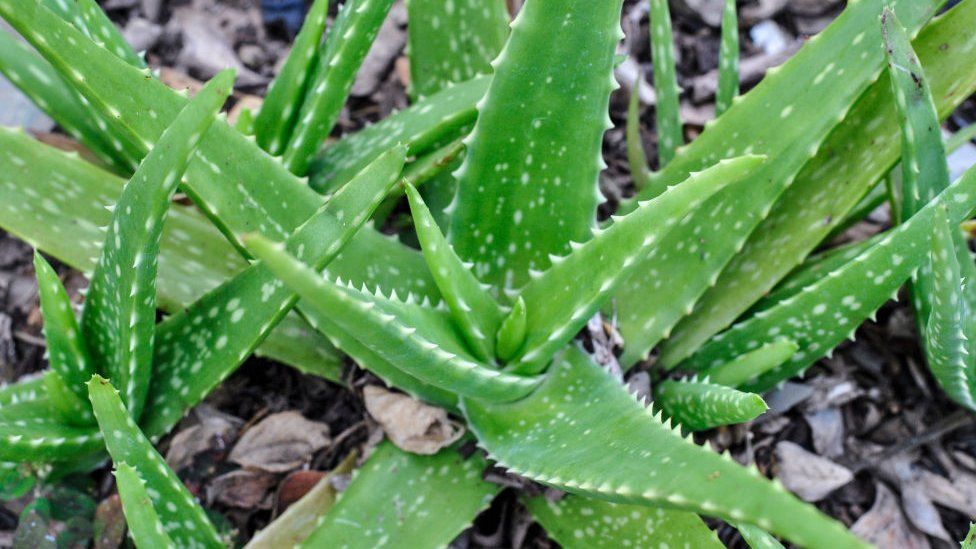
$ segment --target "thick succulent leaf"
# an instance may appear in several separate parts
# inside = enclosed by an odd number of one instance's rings
[[[771,341],[785,338],[797,343],[800,349],[789,361],[759,377],[757,381],[744,385],[747,390],[761,392],[801,372],[814,361],[828,353],[846,337],[852,336],[858,325],[886,302],[926,259],[935,212],[939,208],[948,208],[950,222],[959,223],[976,205],[976,169],[971,169],[958,181],[917,214],[898,227],[885,234],[877,243],[840,268],[828,273],[813,284],[773,306],[757,313],[711,339],[683,364],[693,370],[703,370],[720,364]]]
[[[399,143],[407,144],[411,156],[422,154],[460,137],[468,132],[477,117],[476,103],[483,97],[491,80],[489,76],[482,76],[447,88],[429,97],[422,99],[413,105],[353,134],[344,137],[335,143],[325,145],[316,157],[309,170],[310,185],[320,192],[327,192],[340,186],[382,152]]]
[[[332,130],[349,93],[356,74],[394,0],[346,0],[333,26],[329,31],[324,48],[320,54],[317,78],[310,86],[292,135],[283,153],[283,164],[292,172],[302,176],[307,172],[311,159]]]
[[[408,20],[408,49],[410,64],[410,95],[415,98],[427,96],[443,89],[449,85],[491,72],[490,62],[499,54],[508,35],[509,15],[505,0],[462,0],[451,2],[440,0],[409,0],[407,4]]]
[[[785,491],[780,484],[763,479],[756,469],[745,469],[726,456],[718,455],[686,439],[636,401],[621,385],[579,350],[571,347],[551,368],[542,386],[528,397],[517,402],[502,404],[464,399],[462,405],[471,428],[493,459],[516,474],[574,493],[615,502],[669,507],[733,520],[755,523],[806,547],[860,547],[865,545],[840,525]]]
[[[164,531],[178,547],[224,547],[215,529],[202,508],[135,423],[125,408],[118,392],[109,381],[99,376],[94,376],[88,385],[91,402],[109,453],[116,464],[127,463],[133,467],[146,483],[151,502],[163,524]]]
[[[357,459],[354,451],[348,456],[334,469],[322,477],[302,498],[288,506],[286,510],[266,527],[256,533],[252,539],[245,545],[245,549],[277,549],[287,547],[295,547],[307,538],[322,517],[332,508],[340,493],[332,483],[341,476],[351,473]]]
[[[63,129],[81,142],[107,164],[123,171],[130,171],[135,168],[138,152],[126,148],[125,144],[106,133],[108,124],[84,104],[86,100],[71,87],[45,59],[7,32],[0,32],[0,71],[41,109],[55,120]]]
[[[890,170],[900,155],[898,122],[889,84],[881,79],[867,90],[820,148],[816,157],[805,165],[773,209],[731,261],[713,287],[701,299],[691,316],[680,323],[662,350],[662,360],[670,367],[692,352],[713,334],[726,327],[790,272],[842,221],[845,213]],[[763,108],[765,113],[754,113],[757,121],[784,108],[783,101],[798,99],[788,118],[792,121],[802,107],[802,120],[816,120],[817,127],[834,107],[821,101],[848,93],[852,78],[859,79],[865,63],[879,66],[885,52],[879,45],[878,18],[883,2],[868,1],[849,4],[847,12],[826,31],[803,48],[804,56],[795,58],[764,81],[775,82],[777,92],[801,84],[803,92],[788,92],[770,108],[750,102],[755,90],[742,98],[740,104]],[[929,67],[940,113],[946,117],[976,86],[976,66],[958,63],[958,57],[976,48],[976,36],[971,31],[976,22],[976,4],[964,1],[927,27],[914,43],[924,65]],[[643,317],[631,302],[647,308],[634,293],[620,296],[620,328],[630,347],[639,340],[641,344],[624,354],[627,364],[657,341],[658,329],[646,335],[636,329]],[[906,13],[932,4],[928,2],[899,2],[897,15],[917,29],[921,18]],[[791,163],[790,172],[798,170],[789,155],[774,163],[784,170],[775,179],[787,180],[785,161]],[[765,126],[778,132],[784,124],[775,122]],[[804,134],[791,143],[808,142],[811,135]],[[744,143],[753,142],[752,134],[740,133]],[[770,143],[786,144],[782,137],[770,137]],[[855,73],[847,66],[858,59]],[[759,85],[766,95],[774,91]],[[732,211],[742,212],[735,204]]]
[[[71,301],[60,279],[55,271],[39,253],[35,252],[34,265],[37,278],[41,313],[44,321],[44,332],[50,366],[79,399],[87,400],[87,390],[85,384],[95,372],[95,367],[91,360],[87,349],[82,339]]]
[[[83,31],[94,41],[129,64],[138,68],[146,68],[146,63],[142,56],[135,52],[125,39],[119,30],[95,0],[75,0],[78,6],[78,10],[84,23]]]
[[[92,427],[72,426],[59,421],[47,397],[41,399],[0,406],[0,461],[13,462],[34,462],[39,463],[70,459],[98,450],[103,445],[100,433]]]
[[[796,353],[800,346],[790,340],[779,340],[767,344],[753,351],[748,352],[737,357],[730,361],[708,370],[704,374],[711,383],[728,387],[737,387],[750,381],[770,370],[781,365]]]
[[[76,395],[59,373],[53,370],[47,370],[44,375],[44,384],[51,410],[53,416],[59,419],[63,424],[82,427],[94,425],[95,421],[89,403]]]
[[[457,175],[458,183],[449,235],[461,259],[475,263],[474,274],[497,290],[518,288],[528,281],[528,270],[548,268],[550,255],[570,252],[569,242],[586,240],[595,222],[596,206],[601,199],[597,185],[598,172],[603,168],[602,135],[612,125],[608,117],[609,93],[617,86],[612,76],[616,43],[623,37],[620,28],[621,0],[594,2],[587,0],[528,0],[512,25],[512,33],[500,56],[493,63],[495,74],[480,108],[474,130],[466,141],[469,150]],[[572,65],[553,63],[554,59],[573,59]]]
[[[680,114],[679,96],[682,90],[677,83],[676,66],[670,9],[667,0],[650,0],[650,33],[653,64],[654,87],[657,95],[657,102],[655,112],[656,129],[659,137],[658,152],[660,167],[664,167],[674,158],[676,149],[684,144],[683,129]]]
[[[0,227],[85,273],[93,270],[105,235],[99,228],[109,223],[112,215],[105,209],[116,203],[124,181],[81,160],[77,157],[39,143],[18,131],[0,128]],[[160,251],[157,288],[159,306],[166,311],[178,311],[248,265],[214,227],[196,211],[173,204],[164,227]],[[361,250],[350,255],[342,274],[357,273],[375,283],[391,288],[402,278],[413,289],[423,284],[437,292],[420,255],[370,230],[368,234],[361,232],[356,240]],[[306,372],[338,380],[342,361],[333,347],[295,314],[290,314],[256,352],[295,366]],[[397,272],[366,263],[374,253],[391,258]]]
[[[260,237],[249,239],[249,246],[286,285],[297,291],[307,306],[317,309],[319,313],[332,315],[332,319],[343,331],[404,372],[432,385],[463,395],[495,401],[515,400],[531,392],[539,384],[539,379],[503,373],[477,361],[467,354],[457,336],[449,337],[453,326],[437,326],[431,314],[422,320],[418,314],[423,308],[405,308],[392,298],[388,300],[335,283],[318,275],[291,256],[282,248]]]
[[[976,549],[976,523],[971,523],[970,526],[969,532],[966,537],[961,543],[961,549]]]
[[[716,534],[705,525],[699,517],[692,513],[667,509],[615,503],[577,496],[566,496],[558,501],[552,501],[540,496],[524,500],[525,505],[551,538],[567,549],[584,549],[594,547],[618,548],[623,547],[671,547],[724,548]]]
[[[254,133],[257,143],[272,155],[279,155],[290,138],[304,100],[309,81],[314,75],[314,69],[318,61],[319,43],[325,29],[329,5],[329,0],[316,0],[306,15],[302,27],[280,72],[270,86],[254,123]]]
[[[122,388],[127,406],[137,419],[140,415],[152,372],[153,335],[155,329],[157,260],[162,229],[172,195],[197,145],[214,120],[217,113],[232,90],[233,71],[217,74],[195,97],[164,133],[124,188],[109,225],[99,261],[92,276],[81,320],[81,331],[93,360]]]
[[[381,444],[354,477],[333,508],[321,518],[319,524],[301,547],[354,547],[371,548],[390,544],[400,547],[446,547],[490,502],[499,490],[498,486],[482,480],[483,471],[488,465],[478,452],[465,459],[455,447],[447,448],[432,456],[410,454],[398,449],[389,442]]]
[[[757,526],[745,523],[738,523],[734,525],[751,549],[784,549],[783,545],[774,537]]]
[[[114,473],[118,491],[130,536],[137,548],[147,548],[175,547],[172,539],[167,535],[163,524],[155,510],[144,481],[133,467],[124,462],[120,462],[116,464]]]
[[[460,259],[447,241],[416,189],[408,183],[406,190],[417,234],[426,260],[440,291],[451,311],[464,338],[475,357],[484,362],[490,362],[495,357],[495,335],[503,319],[502,309],[483,285]]]
[[[721,116],[731,105],[733,100],[739,93],[739,42],[738,19],[735,0],[726,0],[722,18],[721,39],[719,58],[719,73],[718,86],[716,94],[716,116]]]
[[[702,172],[693,174],[683,183],[673,187],[626,216],[617,218],[609,228],[595,232],[593,238],[565,257],[552,259],[553,267],[529,281],[520,296],[524,299],[527,313],[526,340],[518,356],[518,371],[540,372],[553,355],[561,349],[612,294],[618,285],[627,278],[643,257],[673,230],[684,225],[682,219],[715,193],[759,169],[765,159],[758,156],[746,156],[721,162],[717,165]]]
[[[698,431],[750,421],[767,411],[768,407],[760,395],[740,391],[726,386],[712,383],[707,380],[690,379],[691,380],[666,380],[654,386],[654,405],[663,411],[665,415],[689,431]]]
[[[963,279],[952,231],[957,230],[950,226],[942,209],[936,212],[929,257],[931,275],[928,281],[926,298],[929,308],[926,325],[923,330],[927,360],[935,378],[946,393],[959,404],[976,412],[976,357],[972,356],[972,333],[967,331],[974,311],[970,308],[965,295],[965,286],[976,281]],[[972,258],[967,257],[968,262],[972,263]]]
[[[153,361],[155,373],[151,399],[152,413],[146,417],[145,430],[152,436],[158,436],[175,424],[189,408],[201,401],[211,390],[239,366],[297,301],[297,295],[278,281],[271,269],[261,264],[254,264],[157,326],[157,346]],[[304,225],[288,241],[288,249],[319,271],[330,262],[365,222],[399,179],[405,156],[404,147],[398,147],[381,156],[336,194]]]
[[[640,130],[640,96],[638,90],[639,83],[643,81],[641,76],[630,93],[626,123],[626,139],[628,163],[633,182],[637,191],[642,191],[650,182],[648,171],[648,162],[642,141]],[[661,192],[655,192],[655,196]]]
[[[0,384],[0,408],[6,405],[32,401],[44,397],[45,393],[43,375],[29,375],[23,377],[14,383],[4,384]]]

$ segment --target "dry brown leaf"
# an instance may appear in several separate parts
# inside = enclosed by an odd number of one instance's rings
[[[191,465],[195,456],[208,451],[217,451],[224,455],[235,439],[241,423],[239,419],[229,415],[210,410],[204,412],[199,424],[190,427],[179,432],[173,437],[166,455],[166,461],[175,472],[183,470]],[[198,407],[197,414],[201,411]]]
[[[828,459],[809,452],[797,444],[787,441],[782,441],[776,445],[775,453],[779,466],[777,477],[781,480],[785,487],[806,501],[813,502],[821,500],[834,490],[850,482],[853,478],[852,472],[846,468]]]
[[[320,422],[310,421],[295,411],[288,411],[269,416],[245,432],[230,454],[229,459],[245,467],[276,473],[288,472],[308,463],[315,452],[323,448],[330,442],[328,425]]]
[[[239,469],[220,476],[212,480],[207,487],[207,501],[216,501],[229,506],[244,509],[252,509],[256,508],[267,509],[271,508],[271,500],[267,497],[276,480],[276,475],[262,471]]]
[[[459,439],[465,431],[463,426],[450,420],[445,411],[421,402],[401,393],[395,393],[378,386],[371,385],[364,388],[364,400],[368,412],[382,427],[387,436],[396,446],[405,451],[423,455],[432,455]]]
[[[876,499],[871,509],[857,520],[851,529],[854,534],[878,547],[906,549],[926,549],[930,547],[926,537],[912,528],[907,522],[898,504],[896,496],[883,484],[878,483]]]

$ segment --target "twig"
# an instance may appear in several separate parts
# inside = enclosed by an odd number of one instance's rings
[[[855,474],[869,468],[873,468],[898,455],[934,441],[959,428],[971,424],[976,418],[971,413],[965,410],[959,410],[945,417],[929,429],[898,444],[889,447],[875,455],[862,460],[852,468]]]

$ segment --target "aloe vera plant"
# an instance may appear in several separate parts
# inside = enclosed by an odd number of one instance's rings
[[[841,525],[751,469],[695,444],[688,432],[751,420],[766,409],[759,393],[800,372],[839,343],[929,261],[931,283],[912,286],[935,304],[925,311],[927,350],[946,391],[965,405],[972,383],[964,320],[971,302],[962,278],[975,268],[952,229],[976,207],[976,173],[929,183],[890,233],[819,262],[758,303],[760,296],[800,263],[834,226],[773,222],[790,216],[807,221],[828,211],[838,224],[899,157],[912,174],[920,156],[945,163],[940,137],[898,151],[897,112],[908,118],[906,129],[928,128],[976,88],[976,67],[950,61],[948,53],[975,48],[976,0],[967,0],[935,20],[941,1],[902,2],[884,16],[888,49],[881,38],[881,0],[854,1],[835,22],[753,90],[737,98],[735,2],[728,2],[723,25],[721,115],[696,141],[682,145],[666,1],[651,0],[651,22],[659,97],[660,172],[636,174],[647,182],[608,223],[596,222],[602,155],[622,1],[527,0],[508,30],[504,1],[408,2],[414,105],[373,126],[326,145],[357,68],[391,4],[390,0],[346,0],[330,30],[324,30],[328,1],[317,0],[249,135],[214,116],[230,91],[230,74],[221,74],[191,101],[166,87],[110,32],[91,1],[73,9],[25,0],[0,0],[0,13],[37,51],[0,38],[0,68],[128,182],[12,131],[0,129],[0,225],[90,276],[91,284],[79,322],[55,272],[39,254],[36,261],[51,368],[42,378],[0,388],[0,461],[62,463],[111,456],[131,535],[139,546],[217,546],[226,543],[151,445],[255,351],[338,381],[340,351],[390,385],[465,419],[483,452],[464,457],[455,446],[430,457],[411,456],[387,443],[377,449],[337,499],[327,494],[262,532],[262,540],[292,539],[312,548],[326,544],[377,545],[396,540],[418,547],[447,545],[501,489],[481,477],[488,459],[522,477],[569,493],[559,501],[526,497],[526,505],[554,538],[566,546],[718,543],[698,514],[722,518],[757,540],[771,533],[806,547],[855,547],[863,544]],[[628,367],[676,330],[662,348],[661,363],[699,375],[656,382],[651,405],[637,400],[573,340],[599,310],[618,310]],[[936,100],[921,94],[924,111],[898,99],[910,83],[892,68],[891,82],[871,83],[886,65],[906,67],[913,44]],[[399,240],[382,235],[369,222],[382,205],[404,197],[414,224]],[[863,158],[847,150],[878,155],[838,196],[805,200],[819,183],[838,189]],[[194,209],[169,203],[177,186],[194,201]],[[156,306],[173,313],[157,324]],[[423,40],[432,31],[448,45]],[[714,336],[747,309],[739,323]],[[744,289],[746,276],[763,282]]]

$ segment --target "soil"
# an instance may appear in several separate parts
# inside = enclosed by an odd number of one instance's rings
[[[902,506],[878,510],[889,524],[903,525],[900,541],[908,545],[945,547],[965,536],[976,499],[976,420],[944,397],[926,369],[909,305],[903,300],[887,304],[874,321],[860,327],[855,341],[842,344],[830,359],[822,360],[801,379],[794,380],[768,397],[772,410],[753,423],[701,433],[696,437],[744,462],[754,461],[763,473],[803,484],[817,479],[790,478],[795,465],[806,466],[805,460],[827,459],[847,469],[854,477],[816,503],[825,512],[850,526],[871,510],[879,490],[891,489]],[[213,58],[244,67],[243,93],[260,96],[288,48],[291,33],[280,23],[264,24],[257,0],[106,0],[103,6],[130,38],[139,39],[152,67],[166,67],[198,79],[213,76]],[[206,401],[204,412],[193,413],[177,432],[214,413],[240,424],[253,424],[276,412],[293,411],[328,426],[332,441],[313,455],[308,468],[329,471],[351,450],[375,443],[381,433],[366,412],[360,389],[370,377],[350,362],[346,370],[352,391],[270,361],[251,358]],[[44,346],[29,245],[0,232],[0,382],[10,382],[45,367]],[[844,6],[838,0],[768,1],[741,2],[743,59],[752,59],[757,68],[745,87],[755,84],[772,62],[787,57],[795,40],[821,30]],[[713,109],[709,74],[717,65],[719,38],[710,1],[672,1],[680,83],[686,91],[682,108],[689,140],[699,133]],[[401,12],[380,37],[396,54],[368,62],[335,134],[350,132],[407,105],[402,47],[405,19]],[[514,489],[507,489],[451,546],[456,547],[557,547],[518,504]],[[605,134],[604,150],[608,168],[601,176],[601,187],[608,199],[599,212],[606,217],[621,199],[633,192],[625,153],[624,124],[628,94],[626,88],[612,97],[611,114],[616,127]],[[627,1],[624,10],[625,52],[641,74],[651,74],[645,2]],[[273,505],[244,509],[216,501],[211,506],[247,539],[271,518]],[[230,470],[225,451],[216,449],[181,473],[198,494],[204,494],[217,476]],[[17,500],[0,507],[0,547],[10,540],[26,500]],[[642,131],[649,158],[656,158],[652,106],[643,106]],[[976,99],[970,98],[946,123],[954,129],[976,120]],[[91,475],[100,502],[115,492],[106,468]],[[851,231],[868,235],[889,225],[881,209]],[[713,520],[721,539],[731,547],[746,547],[733,528]],[[85,283],[80,274],[57,265],[74,297]],[[201,46],[199,38],[182,32],[202,22],[212,26],[213,35]],[[787,442],[796,443],[810,454],[786,460]],[[942,480],[956,487],[964,499],[955,503]],[[209,49],[203,57],[187,55],[190,44]],[[282,476],[266,489],[272,500]]]

